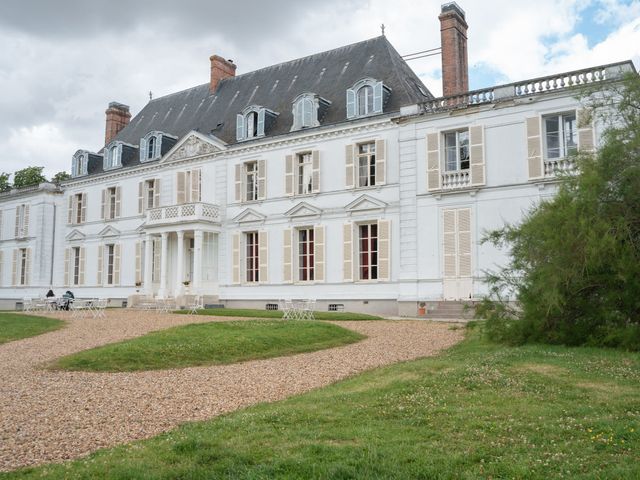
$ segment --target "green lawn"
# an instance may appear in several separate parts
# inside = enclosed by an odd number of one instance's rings
[[[204,315],[236,317],[263,318],[282,318],[284,312],[277,310],[239,309],[226,308],[220,308],[216,309],[209,309],[199,310],[197,314]],[[318,320],[381,320],[381,317],[372,315],[346,312],[334,312],[314,311],[314,318]],[[179,310],[174,313],[188,314],[188,310]]]
[[[0,344],[15,340],[34,336],[61,328],[65,322],[59,320],[41,317],[11,313],[0,313]]]
[[[52,367],[60,369],[111,372],[150,370],[218,364],[226,364],[256,359],[261,359],[317,350],[343,345],[361,340],[363,335],[326,322],[267,320],[219,322],[187,325],[150,333],[141,337],[79,352],[59,359]]]
[[[503,478],[640,479],[640,360],[638,355],[597,349],[532,346],[512,348],[487,344],[472,330],[467,340],[440,356],[375,370],[325,388],[273,404],[263,404],[209,421],[188,424],[158,437],[94,453],[85,459],[8,474],[6,478],[98,478],[193,479],[216,478],[253,479],[287,478],[368,479],[456,479]]]

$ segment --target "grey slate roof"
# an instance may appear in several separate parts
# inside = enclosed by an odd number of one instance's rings
[[[280,114],[266,133],[266,138],[289,133],[293,122],[291,109],[293,100],[301,93],[313,92],[331,103],[320,125],[328,125],[346,122],[346,90],[366,76],[382,81],[392,91],[384,107],[384,113],[399,111],[402,106],[420,103],[434,97],[384,36],[379,36],[368,40],[272,66],[222,80],[214,94],[209,93],[209,83],[151,100],[114,139],[138,146],[141,137],[154,129],[180,138],[192,130],[196,130],[204,134],[211,134],[229,144],[236,143],[236,115],[249,105],[260,105]],[[127,164],[132,167],[137,160]],[[98,169],[90,168],[91,174]]]

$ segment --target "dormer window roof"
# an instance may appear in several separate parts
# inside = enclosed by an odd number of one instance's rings
[[[77,177],[87,175],[88,171],[89,152],[83,150],[78,150],[73,156],[72,160],[71,177]]]
[[[236,130],[236,140],[241,141],[265,136],[272,122],[274,121],[278,114],[264,107],[253,105],[244,109],[243,112],[237,115]]]
[[[347,119],[363,117],[371,115],[383,113],[384,106],[391,92],[389,88],[384,85],[383,82],[370,78],[364,78],[356,83],[352,88],[348,89],[346,93],[347,105]]]
[[[168,136],[162,132],[158,131],[152,131],[140,139],[139,150],[139,159],[141,163],[143,163],[159,159],[163,153],[163,142],[169,138],[175,139],[175,137]]]
[[[294,100],[292,105],[293,123],[291,130],[297,130],[319,126],[321,119],[331,102],[324,99],[313,93],[303,93]]]
[[[122,150],[123,146],[122,142],[112,142],[106,146],[103,153],[104,160],[103,161],[103,167],[104,171],[122,167],[122,161],[121,159],[122,155]]]

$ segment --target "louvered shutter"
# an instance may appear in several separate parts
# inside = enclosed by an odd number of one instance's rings
[[[25,251],[25,264],[24,281],[24,285],[30,286],[31,284],[31,260],[32,254],[31,256],[32,249],[30,248],[26,248]]]
[[[137,241],[135,245],[135,283],[142,283],[142,241]]]
[[[120,218],[121,214],[121,187],[117,186],[115,190],[116,199],[115,200],[115,213],[114,218]]]
[[[293,246],[294,238],[293,240],[294,230],[288,228],[284,230],[283,235],[283,283],[291,283],[293,280]]]
[[[22,205],[20,205],[16,207],[15,222],[15,238],[20,238],[21,233],[20,222],[21,215],[22,211]]]
[[[83,193],[81,196],[81,217],[80,219],[81,223],[85,223],[86,221],[87,198],[87,193]]]
[[[24,216],[23,220],[21,236],[26,238],[29,234],[30,212],[30,205],[25,203],[24,208]]]
[[[259,256],[259,283],[268,283],[268,231],[259,231],[258,234]]]
[[[191,202],[201,202],[201,169],[196,169],[191,171]]]
[[[0,209],[0,240],[4,239],[3,238],[3,210]]]
[[[354,90],[348,89],[346,92],[346,101],[347,119],[350,119],[356,116],[356,94]]]
[[[145,186],[144,182],[139,182],[138,189],[138,213],[141,214],[144,212],[145,208],[144,209]]]
[[[378,280],[388,281],[390,278],[390,243],[391,239],[390,220],[378,220]]]
[[[242,176],[243,164],[237,164],[235,167],[235,202],[242,202]]]
[[[147,151],[147,141],[144,137],[140,139],[139,152],[139,158],[140,162],[145,162],[147,159],[147,155],[146,157]]]
[[[343,224],[343,280],[346,282],[353,282],[353,227],[351,222]]]
[[[386,143],[384,139],[375,141],[375,185],[384,185],[386,182]]]
[[[85,260],[86,262],[85,253],[85,247],[80,247],[79,252],[80,257],[79,260],[79,273],[78,284],[80,285],[84,285],[85,283]]]
[[[96,283],[98,286],[102,286],[104,282],[103,277],[104,252],[104,246],[99,244],[98,249],[98,257],[97,276]]]
[[[18,259],[19,249],[14,249],[13,251],[12,268],[12,285],[15,286],[17,285],[17,269]]]
[[[266,160],[260,160],[257,162],[258,170],[258,199],[263,201],[266,197]]]
[[[4,284],[4,253],[1,249],[0,251],[0,286],[3,286]]]
[[[63,282],[65,286],[67,286],[71,285],[71,283],[69,278],[70,270],[71,272],[70,263],[71,249],[72,248],[69,247],[65,248],[64,267],[64,280]]]
[[[578,141],[578,150],[581,152],[593,152],[595,149],[595,142],[592,112],[590,109],[584,108],[578,110],[577,115]]]
[[[345,150],[345,173],[346,177],[345,186],[347,188],[355,188],[354,177],[355,172],[354,159],[354,145],[346,145]]]
[[[377,82],[373,87],[373,113],[382,113],[383,109],[383,82]]]
[[[153,207],[157,209],[160,205],[160,179],[155,179],[153,182],[154,190],[153,203]]]
[[[470,209],[466,208],[457,210],[457,231],[458,277],[471,277],[472,274],[471,269],[471,213]]]
[[[74,205],[74,195],[70,195],[68,199],[68,224],[73,224],[74,214],[73,215]]]
[[[232,237],[232,283],[239,284],[241,280],[240,271],[240,233],[234,233]]]
[[[245,138],[245,128],[244,116],[240,114],[237,114],[236,119],[236,138],[238,141],[246,139]]]
[[[472,126],[469,130],[470,156],[470,168],[471,186],[480,186],[485,184],[485,170],[484,145],[484,130],[483,126]]]
[[[295,186],[294,181],[295,176],[294,175],[294,162],[293,155],[285,155],[285,193],[288,197],[294,195],[294,190]]]
[[[184,204],[186,201],[186,172],[177,172],[177,204]]]
[[[325,226],[314,226],[314,280],[318,282],[325,282]]]
[[[106,215],[106,191],[104,188],[101,193],[101,219],[105,221]]]
[[[456,211],[452,209],[447,209],[443,211],[443,244],[444,276],[446,278],[455,278],[457,275],[457,270],[456,265],[457,261],[456,248]]]
[[[264,108],[262,108],[258,110],[258,116],[257,114],[258,119],[257,128],[257,136],[261,136],[265,135],[265,114],[266,112]]]
[[[312,153],[312,193],[316,193],[320,192],[320,156],[318,150],[314,150]]]
[[[158,135],[155,137],[156,139],[154,146],[154,158],[159,158],[161,155],[161,150],[163,137],[162,135]]]
[[[428,191],[435,191],[441,189],[440,158],[439,133],[431,133],[426,135],[427,151],[427,187]]]
[[[113,277],[113,285],[120,285],[121,256],[121,248],[120,244],[114,244]]]
[[[544,176],[542,149],[542,141],[540,119],[537,115],[536,117],[530,117],[526,119],[527,145],[528,171],[529,179],[538,179]]]

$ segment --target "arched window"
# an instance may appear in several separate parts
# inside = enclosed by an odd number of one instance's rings
[[[264,137],[268,130],[279,114],[264,107],[256,105],[250,105],[241,112],[236,115],[236,140],[241,141],[260,137]]]
[[[373,98],[373,88],[369,85],[365,85],[359,89],[357,93],[358,109],[358,115],[363,116],[373,112],[374,111]]]
[[[151,159],[155,157],[156,136],[151,136],[148,141],[147,146],[146,159]]]
[[[122,142],[115,142],[106,146],[103,155],[103,166],[104,170],[107,170],[120,167],[121,163]]]
[[[258,114],[254,111],[250,111],[246,116],[246,126],[247,138],[252,138],[258,136]]]
[[[118,147],[119,146],[115,145],[109,149],[109,167],[113,167],[117,165],[118,165]]]
[[[348,89],[346,93],[346,107],[348,119],[383,113],[384,106],[391,92],[391,90],[380,81],[370,78],[364,78],[354,84],[352,88]]]

